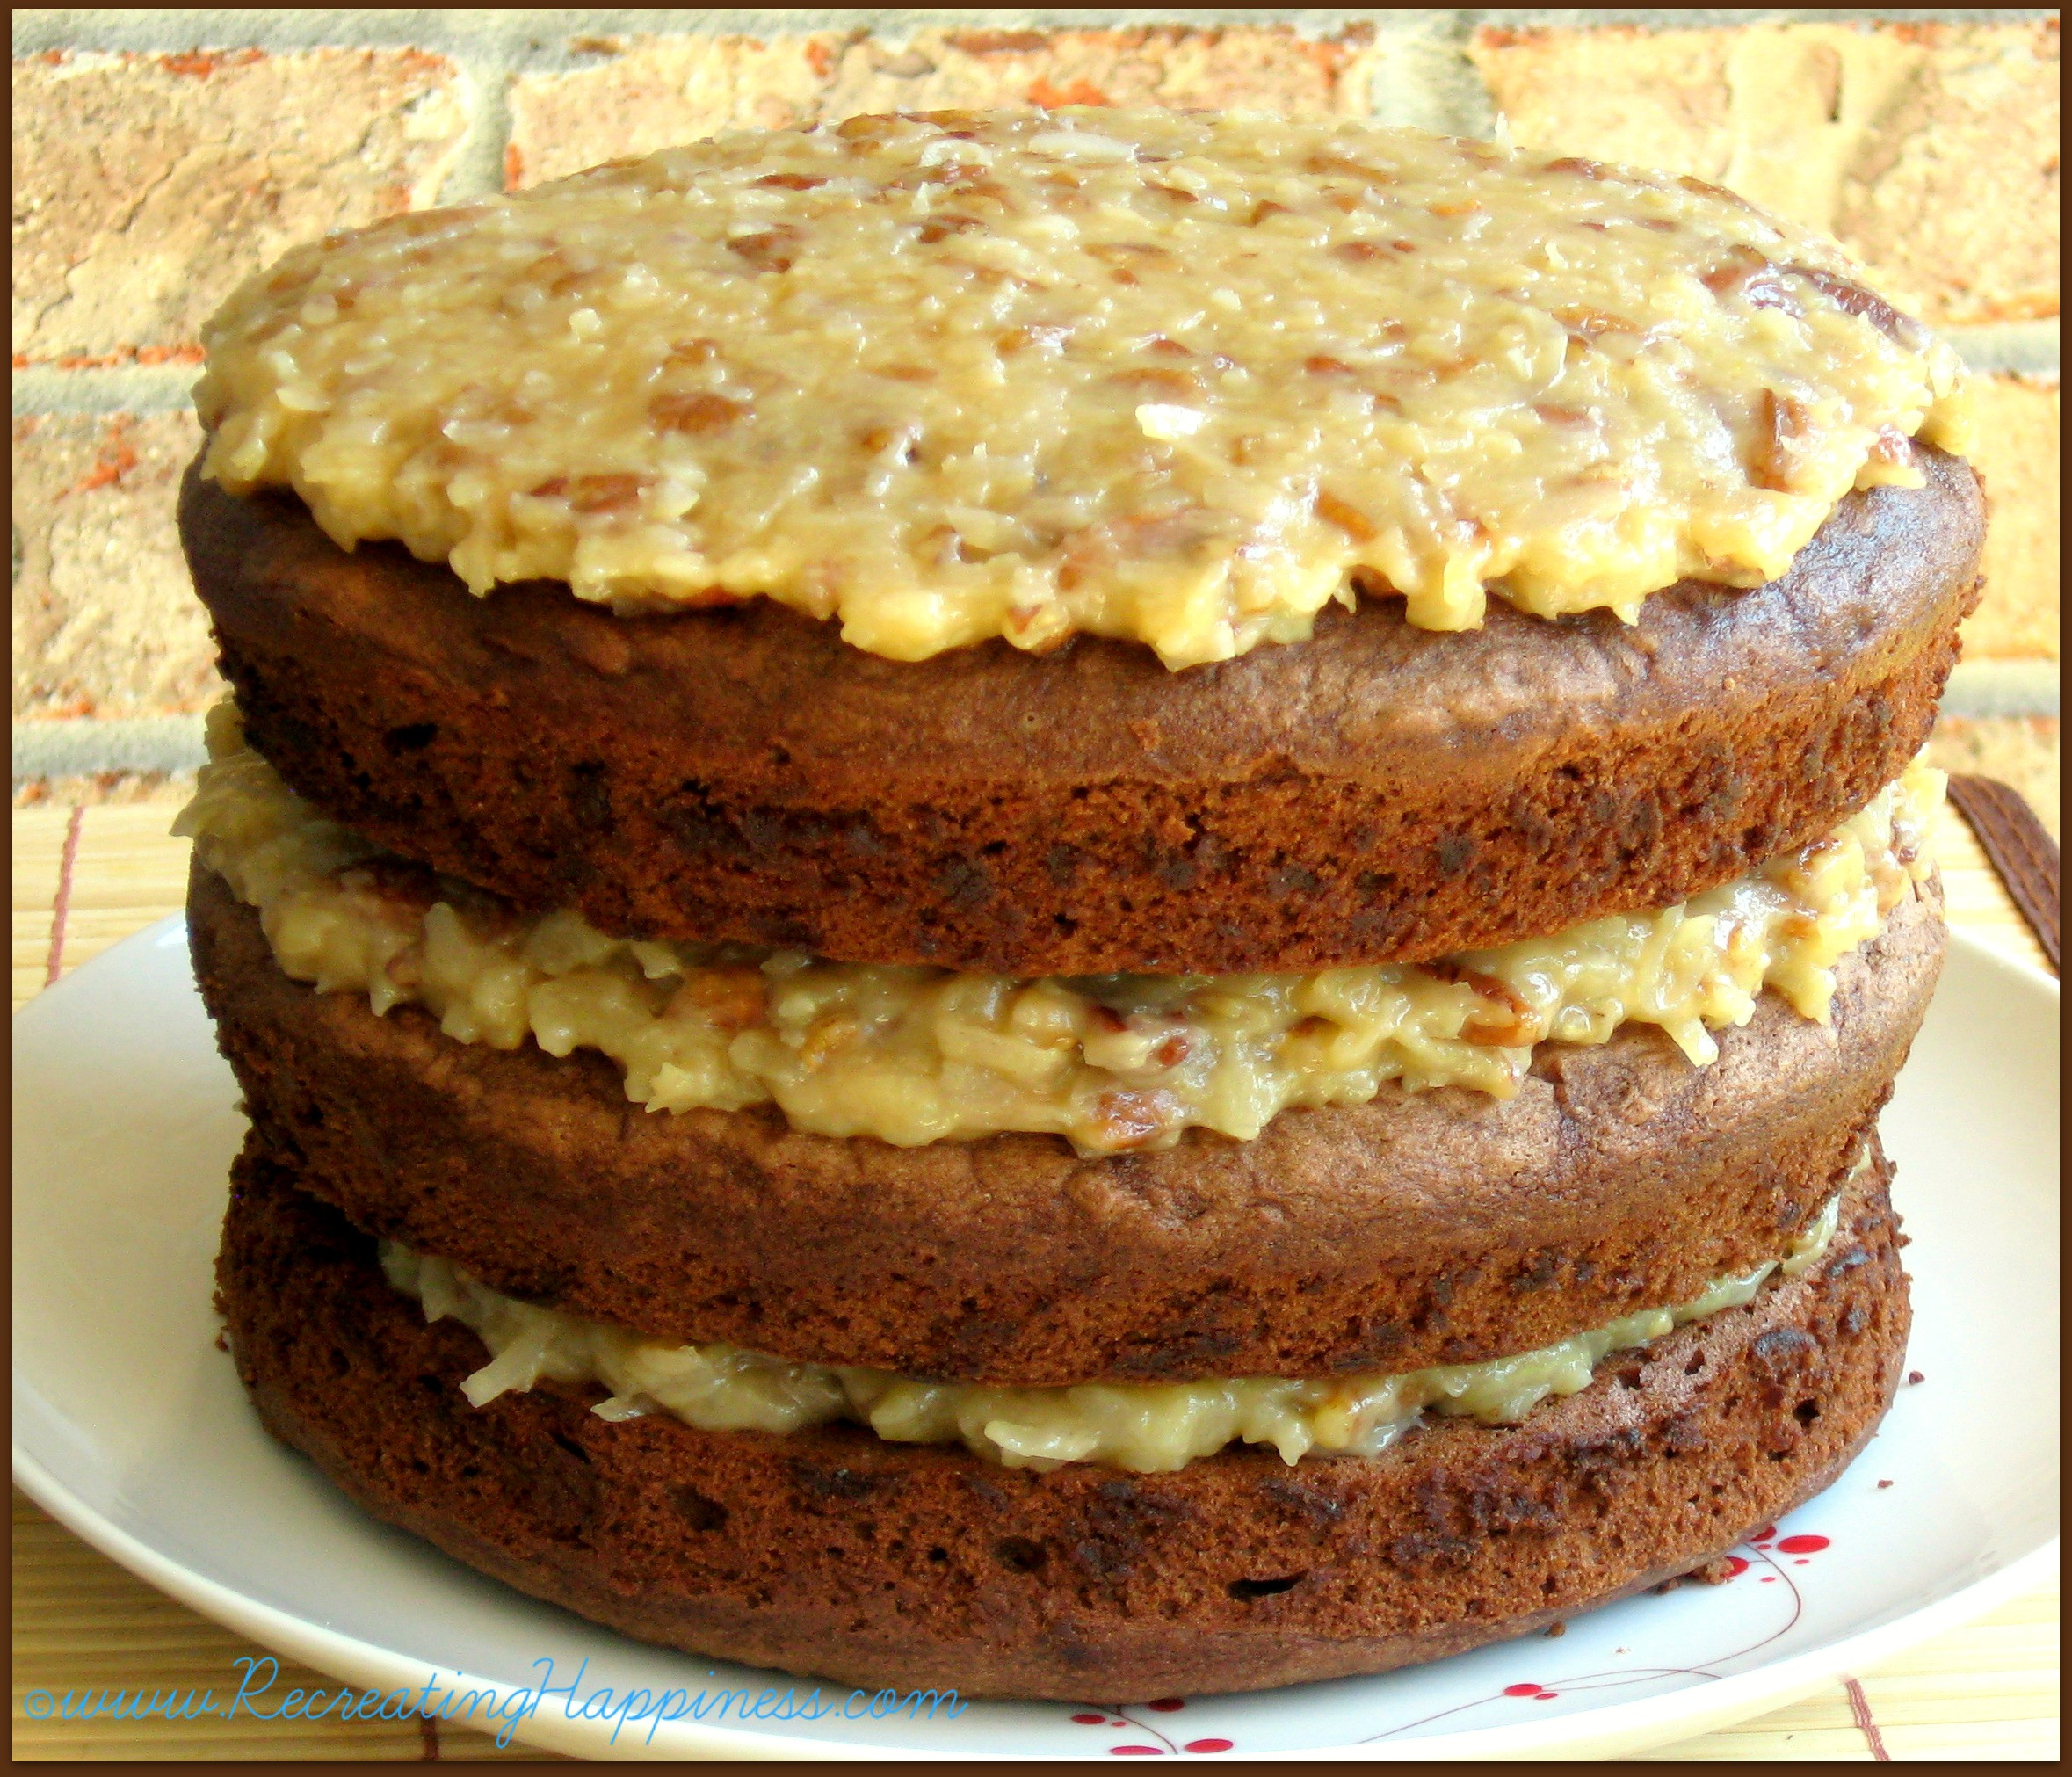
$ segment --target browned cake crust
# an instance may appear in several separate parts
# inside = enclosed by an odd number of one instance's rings
[[[1416,1430],[1378,1458],[1283,1462],[1241,1447],[1168,1476],[1134,1476],[1076,1464],[1048,1475],[998,1469],[958,1448],[889,1445],[847,1426],[781,1436],[703,1433],[664,1415],[610,1425],[585,1411],[590,1396],[544,1388],[471,1409],[456,1385],[484,1356],[475,1336],[448,1322],[428,1326],[373,1267],[371,1241],[250,1157],[240,1163],[218,1278],[235,1360],[265,1422],[366,1507],[495,1578],[648,1641],[867,1686],[952,1686],[963,1694],[1137,1700],[1178,1693],[1250,1689],[1395,1667],[1521,1634],[1694,1568],[1827,1485],[1873,1432],[1896,1385],[1909,1317],[1882,1164],[1853,1192],[1827,1258],[1751,1302],[1608,1363],[1590,1389],[1506,1429],[1442,1420]]]
[[[607,932],[774,943],[843,959],[1039,973],[1287,970],[1431,956],[1685,896],[1819,835],[1866,802],[1924,741],[1974,588],[1983,501],[1967,465],[1924,450],[1925,488],[1851,494],[1780,580],[1750,593],[1687,583],[1650,597],[1634,627],[1604,612],[1547,622],[1494,601],[1484,629],[1457,635],[1412,629],[1387,598],[1325,613],[1312,640],[1173,674],[1145,647],[1089,638],[1040,659],[995,641],[910,665],[869,656],[772,601],[668,617],[621,620],[542,583],[471,598],[450,572],[387,545],[338,551],[291,497],[233,498],[190,471],[179,509],[184,542],[254,743],[307,797],[394,849],[536,907],[575,903]]]
[[[1831,1027],[1810,1024],[1766,993],[1750,1026],[1720,1033],[1721,1059],[1697,1070],[1657,1030],[1631,1026],[1599,1049],[1544,1045],[1536,1073],[1509,1103],[1460,1089],[1383,1095],[1361,1108],[1286,1112],[1247,1144],[1195,1131],[1168,1151],[1082,1160],[1058,1137],[1019,1134],[912,1149],[791,1132],[773,1112],[651,1113],[626,1101],[617,1069],[600,1056],[458,1045],[414,1007],[377,1019],[359,995],[319,995],[278,971],[253,913],[199,870],[189,899],[197,976],[263,1140],[360,1226],[453,1259],[506,1292],[670,1338],[723,1339],[797,1360],[866,1365],[924,1376],[1030,1383],[1416,1367],[1505,1354],[1699,1292],[1715,1276],[1765,1263],[1828,1197],[1882,1103],[1928,1003],[1943,949],[1934,893],[1902,904],[1878,944],[1843,962]]]

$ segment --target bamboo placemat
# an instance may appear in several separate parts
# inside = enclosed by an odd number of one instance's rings
[[[235,1686],[235,1659],[264,1651],[157,1592],[73,1536],[17,1492],[13,1505],[14,1749],[17,1758],[475,1759],[547,1757],[518,1745],[500,1751],[484,1734],[425,1723],[91,1722],[29,1721],[22,1705],[27,1692]],[[2054,1584],[1874,1669],[1772,1714],[1649,1754],[1655,1759],[2055,1759],[2058,1749],[2058,1589]],[[20,809],[14,813],[13,1005],[123,937],[182,906],[188,846],[166,836],[174,805]],[[2042,954],[1967,830],[1946,810],[1938,838],[1950,920],[2006,954],[2042,967]],[[279,1686],[330,1686],[330,1679],[284,1661]]]

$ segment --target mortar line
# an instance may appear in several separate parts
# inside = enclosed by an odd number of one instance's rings
[[[497,196],[504,192],[505,159],[511,132],[509,96],[514,71],[511,55],[493,50],[484,53],[474,49],[445,51],[456,64],[471,91],[467,127],[436,194],[438,203],[446,204]]]

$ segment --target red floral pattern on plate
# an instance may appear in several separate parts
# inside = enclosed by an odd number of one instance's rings
[[[1752,1644],[1717,1656],[1712,1665],[1742,1656],[1785,1635],[1797,1621],[1804,1607],[1795,1584],[1777,1557],[1780,1556],[1800,1567],[1833,1545],[1829,1536],[1799,1532],[1779,1538],[1776,1525],[1765,1525],[1742,1545],[1754,1554],[1726,1556],[1726,1585],[1748,1574],[1757,1561],[1774,1570],[1759,1576],[1762,1584],[1783,1583],[1793,1597],[1786,1622]],[[1068,1718],[1077,1725],[1139,1732],[1148,1738],[1112,1744],[1106,1749],[1112,1757],[1151,1757],[1181,1753],[1209,1756],[1235,1751],[1235,1741],[1221,1737],[1201,1737],[1177,1743],[1150,1723],[1137,1718],[1127,1706],[1082,1707]],[[1522,1681],[1432,1715],[1398,1724],[1367,1737],[1369,1741],[1385,1739],[1438,1719],[1500,1701],[1543,1702],[1559,1700],[1564,1691],[1536,1681]],[[1557,1681],[1568,1690],[1588,1692],[1612,1688],[1672,1674],[1704,1678],[1721,1676],[1707,1666],[1648,1667],[1576,1674]],[[1170,1696],[1134,1707],[1168,1715],[1186,1708],[1186,1700]]]

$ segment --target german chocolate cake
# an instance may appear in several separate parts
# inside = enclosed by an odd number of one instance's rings
[[[651,1642],[846,1682],[1022,1697],[1139,1699],[1376,1672],[1514,1636],[1696,1570],[1829,1483],[1873,1432],[1897,1382],[1909,1317],[1876,1120],[1932,992],[1943,945],[1928,834],[1941,782],[1917,761],[1974,591],[1984,516],[1951,352],[1870,290],[1842,250],[1702,182],[1355,123],[1079,109],[899,116],[718,138],[482,203],[400,217],[299,250],[238,292],[214,323],[180,526],[229,685],[187,831],[195,969],[250,1113],[218,1269],[232,1352],[262,1419],[369,1511],[519,1589]]]

